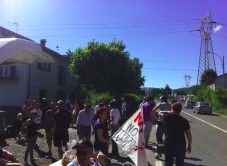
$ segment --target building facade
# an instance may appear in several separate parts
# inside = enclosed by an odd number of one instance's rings
[[[53,63],[38,63],[26,64],[4,63],[0,64],[0,107],[14,107],[19,106],[23,104],[24,100],[30,98],[39,101],[44,97],[48,99],[48,101],[55,101],[60,99],[65,100],[69,98],[71,100],[75,99],[77,82],[72,78],[68,70],[68,65],[70,61],[69,57],[61,55],[45,46],[45,40],[41,40],[40,44],[44,52],[50,55],[56,61]],[[27,38],[1,27],[0,28],[0,38],[4,38],[13,37],[25,39],[32,40]]]

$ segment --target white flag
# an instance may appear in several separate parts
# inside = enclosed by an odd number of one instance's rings
[[[140,109],[130,117],[128,121],[126,121],[112,137],[112,138],[118,145],[123,151],[124,153],[125,154],[130,157],[135,164],[137,166],[147,166],[148,164],[147,160],[146,155],[144,140],[143,120],[143,113],[142,108],[138,108]]]

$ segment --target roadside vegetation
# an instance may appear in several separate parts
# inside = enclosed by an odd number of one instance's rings
[[[194,86],[192,87],[190,92],[193,96],[191,98],[192,101],[196,102],[200,101],[204,102],[208,102],[212,107],[214,112],[225,115],[227,115],[227,90],[221,89],[212,90],[206,86],[204,85],[200,85],[198,86]]]
[[[193,86],[191,89],[191,94],[193,95],[192,100],[193,101],[195,102],[200,101],[208,102],[212,107],[213,111],[220,114],[227,115],[227,90],[223,89],[217,89],[213,90],[208,87],[208,85],[214,84],[217,77],[217,73],[213,70],[212,69],[208,69],[204,71],[204,72],[201,76],[201,81],[199,86]]]

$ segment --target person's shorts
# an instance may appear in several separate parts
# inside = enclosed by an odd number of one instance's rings
[[[54,134],[54,145],[55,147],[59,147],[66,146],[67,144],[68,141],[69,143],[69,135],[68,130],[56,130]]]

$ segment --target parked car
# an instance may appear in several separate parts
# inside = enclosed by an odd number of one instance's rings
[[[198,113],[206,114],[210,114],[211,116],[212,112],[212,108],[208,105],[210,104],[206,102],[197,102],[194,107],[193,110],[194,108],[194,113],[200,114]]]
[[[195,103],[191,101],[189,101],[187,100],[184,105],[184,108],[187,109],[193,109],[193,108],[195,105]]]

